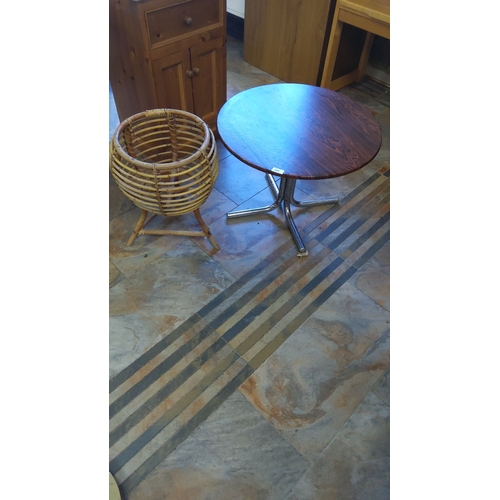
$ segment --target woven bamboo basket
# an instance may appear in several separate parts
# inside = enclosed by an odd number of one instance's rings
[[[208,237],[215,249],[219,248],[208,227],[204,222],[200,214],[199,208],[208,198],[214,186],[218,173],[219,166],[216,142],[212,131],[199,117],[188,112],[171,109],[156,109],[139,113],[128,118],[119,125],[112,138],[110,145],[110,166],[111,172],[120,190],[137,206],[142,209],[141,216],[127,244],[130,246],[138,235],[142,234],[198,236]],[[156,215],[170,216],[178,216],[193,212],[203,231],[151,230],[144,229]],[[154,214],[146,221],[148,212]]]

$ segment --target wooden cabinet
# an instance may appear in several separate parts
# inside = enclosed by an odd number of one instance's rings
[[[245,0],[244,60],[284,81],[317,85],[319,81],[335,4],[335,0]]]
[[[163,57],[153,61],[153,73],[158,107],[167,107],[191,111],[198,115],[206,122],[210,124],[215,124],[218,111],[225,101],[226,86],[218,83],[226,80],[225,65],[220,63],[224,58],[224,37],[215,39]]]
[[[214,129],[218,112],[226,100],[226,0],[110,0],[110,80],[120,120],[146,109],[166,107],[189,111],[199,116]]]

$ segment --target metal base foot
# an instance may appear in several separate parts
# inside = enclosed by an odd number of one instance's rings
[[[234,211],[227,213],[227,218],[231,219],[259,214],[268,213],[279,207],[282,201],[283,205],[286,221],[291,234],[299,252],[298,255],[300,257],[309,255],[307,251],[293,219],[290,206],[303,207],[317,206],[327,204],[336,204],[340,201],[338,197],[326,199],[310,201],[299,201],[295,199],[294,195],[296,179],[281,177],[279,188],[271,174],[265,174],[270,188],[276,199],[271,205],[250,209]]]

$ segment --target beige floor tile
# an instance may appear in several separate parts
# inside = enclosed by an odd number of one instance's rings
[[[231,284],[234,280],[229,274],[195,245],[188,240],[134,274],[126,280],[123,280],[110,290],[110,371],[112,376],[122,369],[202,307],[217,294]]]
[[[369,393],[338,434],[302,478],[286,500],[389,500],[389,470],[390,466],[389,457],[389,407],[373,394]]]
[[[389,311],[390,309],[390,280],[389,269],[390,247],[388,242],[367,262],[351,280],[354,285],[366,295],[370,297],[377,303]]]
[[[308,319],[239,389],[264,416],[303,456],[313,460],[334,437],[388,366],[389,362],[389,313],[350,284],[345,284]]]

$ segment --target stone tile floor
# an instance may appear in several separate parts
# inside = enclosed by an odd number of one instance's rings
[[[310,255],[300,260],[281,213],[229,221],[224,217],[229,210],[270,203],[272,198],[263,174],[249,168],[230,155],[219,141],[220,173],[212,194],[200,211],[222,249],[215,254],[209,242],[200,238],[140,235],[130,248],[125,244],[141,212],[120,193],[110,176],[110,292],[110,467],[123,497],[138,500],[227,500],[389,499],[389,145],[390,113],[388,88],[367,80],[340,90],[372,111],[383,131],[383,146],[374,161],[364,169],[337,180],[297,182],[297,197],[304,200],[339,195],[340,205],[295,209],[294,217]],[[228,42],[228,98],[246,88],[279,81],[242,61],[242,43],[232,38]],[[194,215],[170,220],[155,219],[157,226],[198,230]],[[119,122],[110,90],[110,138]]]

